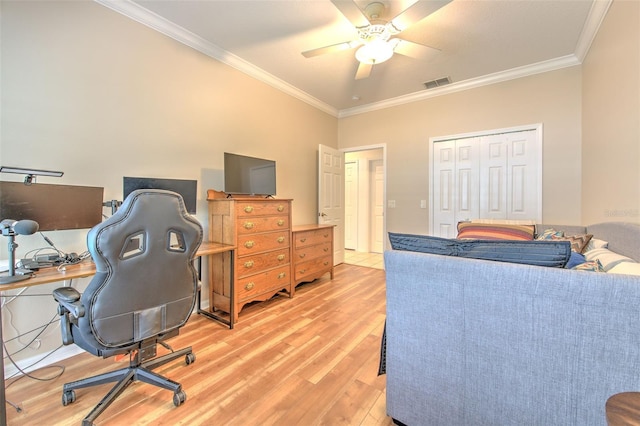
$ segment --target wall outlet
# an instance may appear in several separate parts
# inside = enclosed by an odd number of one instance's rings
[[[420,208],[425,209],[427,208],[427,200],[421,200],[420,203]]]
[[[388,200],[388,208],[396,208],[396,201],[394,200]]]

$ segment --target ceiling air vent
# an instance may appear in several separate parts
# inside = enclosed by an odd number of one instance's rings
[[[424,83],[425,88],[428,89],[432,89],[446,85],[450,84],[451,80],[447,77],[432,80]]]

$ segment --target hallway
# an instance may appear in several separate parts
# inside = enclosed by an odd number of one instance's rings
[[[384,269],[383,253],[378,253],[360,252],[352,250],[346,249],[345,254],[344,263],[348,264],[368,267],[378,269]]]

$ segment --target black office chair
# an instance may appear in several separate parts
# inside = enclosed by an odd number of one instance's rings
[[[118,382],[94,409],[83,419],[83,425],[90,425],[124,390],[127,386],[137,380],[172,390],[174,406],[179,406],[185,401],[186,395],[180,384],[151,371],[155,368],[184,355],[187,366],[196,360],[190,347],[156,358],[156,347],[158,343],[170,349],[163,341],[178,334],[179,330],[187,321],[195,305],[198,282],[193,260],[203,237],[202,225],[187,213],[182,197],[174,192],[159,190],[136,190],[129,195],[115,214],[89,231],[87,239],[88,248],[96,265],[96,273],[83,294],[70,287],[57,288],[53,293],[60,314],[63,343],[67,345],[73,343],[92,354],[105,358],[126,353],[129,358],[129,367],[63,385],[62,403],[66,406],[76,400],[75,389],[113,382]]]

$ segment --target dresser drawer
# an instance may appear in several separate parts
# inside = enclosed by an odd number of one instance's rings
[[[236,203],[236,215],[239,217],[250,217],[268,215],[289,215],[289,203],[287,202],[261,200],[257,201],[244,201]]]
[[[295,278],[296,282],[299,280],[316,275],[318,272],[323,270],[328,271],[332,268],[332,256],[328,255],[323,257],[310,260],[311,261],[301,262],[295,265],[294,270]]]
[[[254,253],[286,248],[290,246],[289,233],[287,229],[286,231],[266,232],[268,233],[257,234],[239,235],[237,252],[239,257]]]
[[[251,254],[240,258],[236,258],[236,263],[235,272],[238,277],[242,277],[253,274],[259,271],[289,264],[289,248],[272,251],[260,254]]]
[[[290,268],[289,265],[263,272],[250,276],[245,277],[238,280],[236,289],[238,297],[240,301],[260,294],[266,292],[283,289],[289,290],[289,286],[291,281],[289,274]]]
[[[310,260],[319,257],[326,256],[331,254],[332,245],[330,241],[323,243],[311,246],[305,246],[301,248],[297,248],[294,255],[295,257],[293,261],[298,263]]]
[[[333,234],[333,228],[328,228],[324,229],[319,229],[295,233],[295,239],[294,244],[295,248],[299,248],[316,244],[324,242],[331,242]]]
[[[238,234],[248,234],[279,230],[284,230],[289,228],[289,217],[280,215],[280,216],[250,217],[239,218],[237,230]]]

